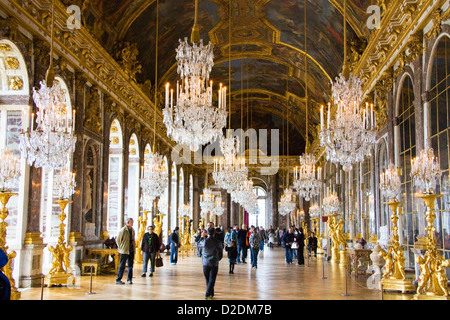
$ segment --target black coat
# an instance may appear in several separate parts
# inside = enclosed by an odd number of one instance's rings
[[[317,237],[309,237],[308,240],[308,244],[311,250],[316,250],[318,245],[318,242]]]
[[[242,247],[246,247],[247,232],[249,231],[243,229],[239,229],[237,233],[237,241],[238,245]]]
[[[298,245],[298,249],[304,250],[303,249],[305,245],[305,237],[303,233],[298,233],[296,237]]]
[[[141,249],[142,251],[147,253],[156,252],[160,249],[160,243],[158,235],[156,233],[152,233],[152,235],[151,248],[149,245],[149,239],[150,235],[147,231],[144,235],[144,236],[141,243]]]
[[[218,240],[213,236],[209,236],[209,237],[199,243],[199,247],[202,251],[202,262],[203,266],[218,266],[220,261],[223,256],[223,249],[222,242]]]

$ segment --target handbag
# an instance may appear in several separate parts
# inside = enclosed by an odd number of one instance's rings
[[[163,265],[163,258],[159,255],[161,254],[158,254],[155,259],[155,266],[158,267],[162,267]]]
[[[298,243],[297,242],[293,242],[292,246],[291,244],[291,249],[298,249]]]

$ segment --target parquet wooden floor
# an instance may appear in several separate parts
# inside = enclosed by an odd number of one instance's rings
[[[369,290],[366,284],[368,276],[361,276],[357,279],[353,276],[346,278],[344,270],[337,264],[323,260],[322,256],[310,258],[303,267],[295,264],[286,265],[284,258],[284,249],[278,247],[271,249],[266,247],[264,251],[259,254],[258,266],[256,270],[251,268],[249,256],[247,264],[236,264],[234,274],[229,274],[228,260],[225,253],[219,267],[219,272],[215,288],[215,300],[378,300],[382,298],[386,300],[408,300],[412,298],[413,294],[389,293],[381,294],[380,290]],[[206,287],[202,269],[201,259],[191,253],[181,255],[177,265],[170,265],[169,256],[163,255],[165,266],[157,269],[153,277],[141,278],[142,265],[135,264],[133,284],[115,285],[115,274],[94,276],[92,290],[95,294],[89,296],[90,276],[81,276],[75,288],[61,287],[43,288],[43,300],[203,300]],[[21,300],[41,300],[41,288],[32,288],[30,289],[21,289]],[[126,272],[122,281],[126,281]],[[322,280],[323,275],[328,278]],[[349,295],[343,296],[346,291]]]

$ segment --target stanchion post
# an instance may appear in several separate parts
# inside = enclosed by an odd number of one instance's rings
[[[41,300],[43,300],[43,293],[44,283],[45,275],[41,275]]]
[[[348,292],[348,264],[345,269],[345,293],[341,295],[344,296],[350,296],[350,294]]]
[[[92,291],[92,286],[93,270],[93,266],[91,266],[90,269],[90,289],[88,293],[85,294],[91,295],[89,294],[94,294],[96,293]]]
[[[325,268],[324,267],[326,259],[325,254],[324,257],[322,261],[322,267],[323,275],[321,279],[327,279],[327,277],[325,277],[325,270],[324,272]]]

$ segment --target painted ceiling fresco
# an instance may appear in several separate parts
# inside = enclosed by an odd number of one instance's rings
[[[304,139],[305,125],[305,59],[304,10],[305,0],[233,0],[231,8],[231,27],[229,17],[229,0],[199,0],[198,23],[201,37],[205,43],[212,42],[214,46],[215,64],[210,78],[217,83],[222,82],[228,86],[230,69],[227,61],[231,60],[231,88],[233,93],[250,92],[246,97],[254,101],[260,115],[263,119],[272,112],[278,117],[284,117],[288,98],[298,109],[289,115],[298,123],[292,127],[297,129],[298,139]],[[136,43],[139,51],[138,59],[143,67],[141,73],[135,76],[139,84],[155,82],[155,40],[156,0],[84,0],[83,11],[85,24],[109,52],[113,51],[116,40]],[[319,123],[318,110],[320,104],[327,103],[330,95],[330,82],[341,72],[343,60],[343,0],[307,0],[307,58],[308,108],[314,125]],[[175,53],[179,39],[190,38],[194,17],[194,0],[159,0],[159,25],[158,72],[159,86],[163,86],[167,81],[174,83],[177,79]],[[366,23],[368,16],[367,7],[378,2],[377,0],[348,0],[347,15],[348,39],[369,38]],[[234,94],[232,103],[233,109],[241,104],[241,94]],[[231,37],[231,55],[229,49]]]

